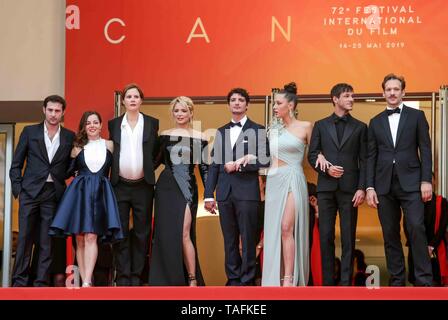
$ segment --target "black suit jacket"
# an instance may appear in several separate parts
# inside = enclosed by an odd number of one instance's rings
[[[314,126],[309,147],[308,158],[309,163],[318,173],[317,191],[320,192],[340,190],[346,192],[353,193],[360,189],[365,190],[365,179],[367,148],[367,125],[349,115],[348,115],[341,143],[338,140],[335,124],[332,115],[316,122]],[[341,178],[335,178],[315,167],[316,160],[319,153],[322,153],[328,161],[335,165],[344,167],[344,173]]]
[[[429,134],[429,127],[423,111],[417,110],[403,105],[399,122],[395,147],[394,147],[387,113],[385,110],[373,118],[370,122],[368,133],[367,187],[373,187],[378,195],[384,195],[389,192],[391,183],[394,159],[397,174],[400,184],[404,191],[409,192],[418,192],[422,181],[432,182],[432,163],[431,146]]]
[[[53,177],[56,195],[56,199],[60,199],[66,187],[65,181],[69,176],[70,155],[75,136],[74,132],[61,127],[60,136],[60,144],[50,164],[44,138],[44,122],[36,125],[25,126],[20,136],[19,142],[16,148],[9,173],[12,185],[12,190],[14,197],[18,197],[21,191],[24,191],[35,199],[42,189],[47,179],[49,174]],[[22,176],[22,170],[26,159],[26,166]]]
[[[144,177],[146,182],[151,185],[155,184],[154,164],[154,160],[158,152],[159,145],[158,140],[159,120],[142,113],[144,121],[143,136],[143,161]],[[111,181],[112,185],[116,185],[119,180],[119,163],[120,155],[121,133],[121,125],[124,115],[120,116],[120,117],[113,119],[108,122],[108,126],[110,137],[109,139],[113,141],[114,145],[113,159],[111,171]]]
[[[269,167],[270,163],[269,159],[269,146],[265,128],[249,119],[248,118],[233,148],[231,147],[230,136],[230,123],[218,129],[215,136],[214,144],[211,156],[212,160],[205,185],[204,198],[214,198],[213,194],[216,187],[216,201],[222,201],[226,200],[231,192],[235,200],[260,200],[260,194],[258,178],[258,169],[265,167]],[[228,174],[224,169],[225,163],[236,160],[247,154],[257,155],[257,159],[242,167],[241,171]]]

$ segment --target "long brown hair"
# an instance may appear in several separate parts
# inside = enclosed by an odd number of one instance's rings
[[[74,145],[76,147],[82,148],[87,144],[88,140],[86,129],[86,124],[88,117],[92,115],[96,115],[97,116],[100,123],[102,123],[102,119],[99,113],[95,111],[85,111],[82,116],[79,124],[78,131],[75,138]]]

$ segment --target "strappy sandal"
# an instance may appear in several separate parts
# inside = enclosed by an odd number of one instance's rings
[[[188,286],[192,287],[196,287],[197,285],[197,280],[194,274],[188,274]]]
[[[292,287],[293,285],[293,275],[285,275],[283,279],[282,278],[283,282],[282,286],[285,287]]]

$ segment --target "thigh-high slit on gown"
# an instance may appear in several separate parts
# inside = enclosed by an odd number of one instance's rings
[[[186,206],[190,207],[191,219],[190,237],[195,251],[195,275],[198,285],[204,285],[199,263],[196,241],[196,218],[198,203],[198,189],[194,170],[198,165],[201,177],[204,183],[208,170],[208,166],[203,160],[202,154],[207,154],[207,141],[197,138],[177,136],[160,135],[161,152],[160,156],[165,166],[156,184],[155,197],[154,226],[154,232],[149,274],[149,286],[183,286],[188,285],[188,273],[184,263],[183,246],[183,230]]]

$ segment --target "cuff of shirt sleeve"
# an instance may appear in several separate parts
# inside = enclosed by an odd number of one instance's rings
[[[370,187],[366,188],[366,191],[373,190],[375,190],[374,187]]]
[[[216,200],[213,198],[206,198],[205,197],[204,202],[208,202]]]

